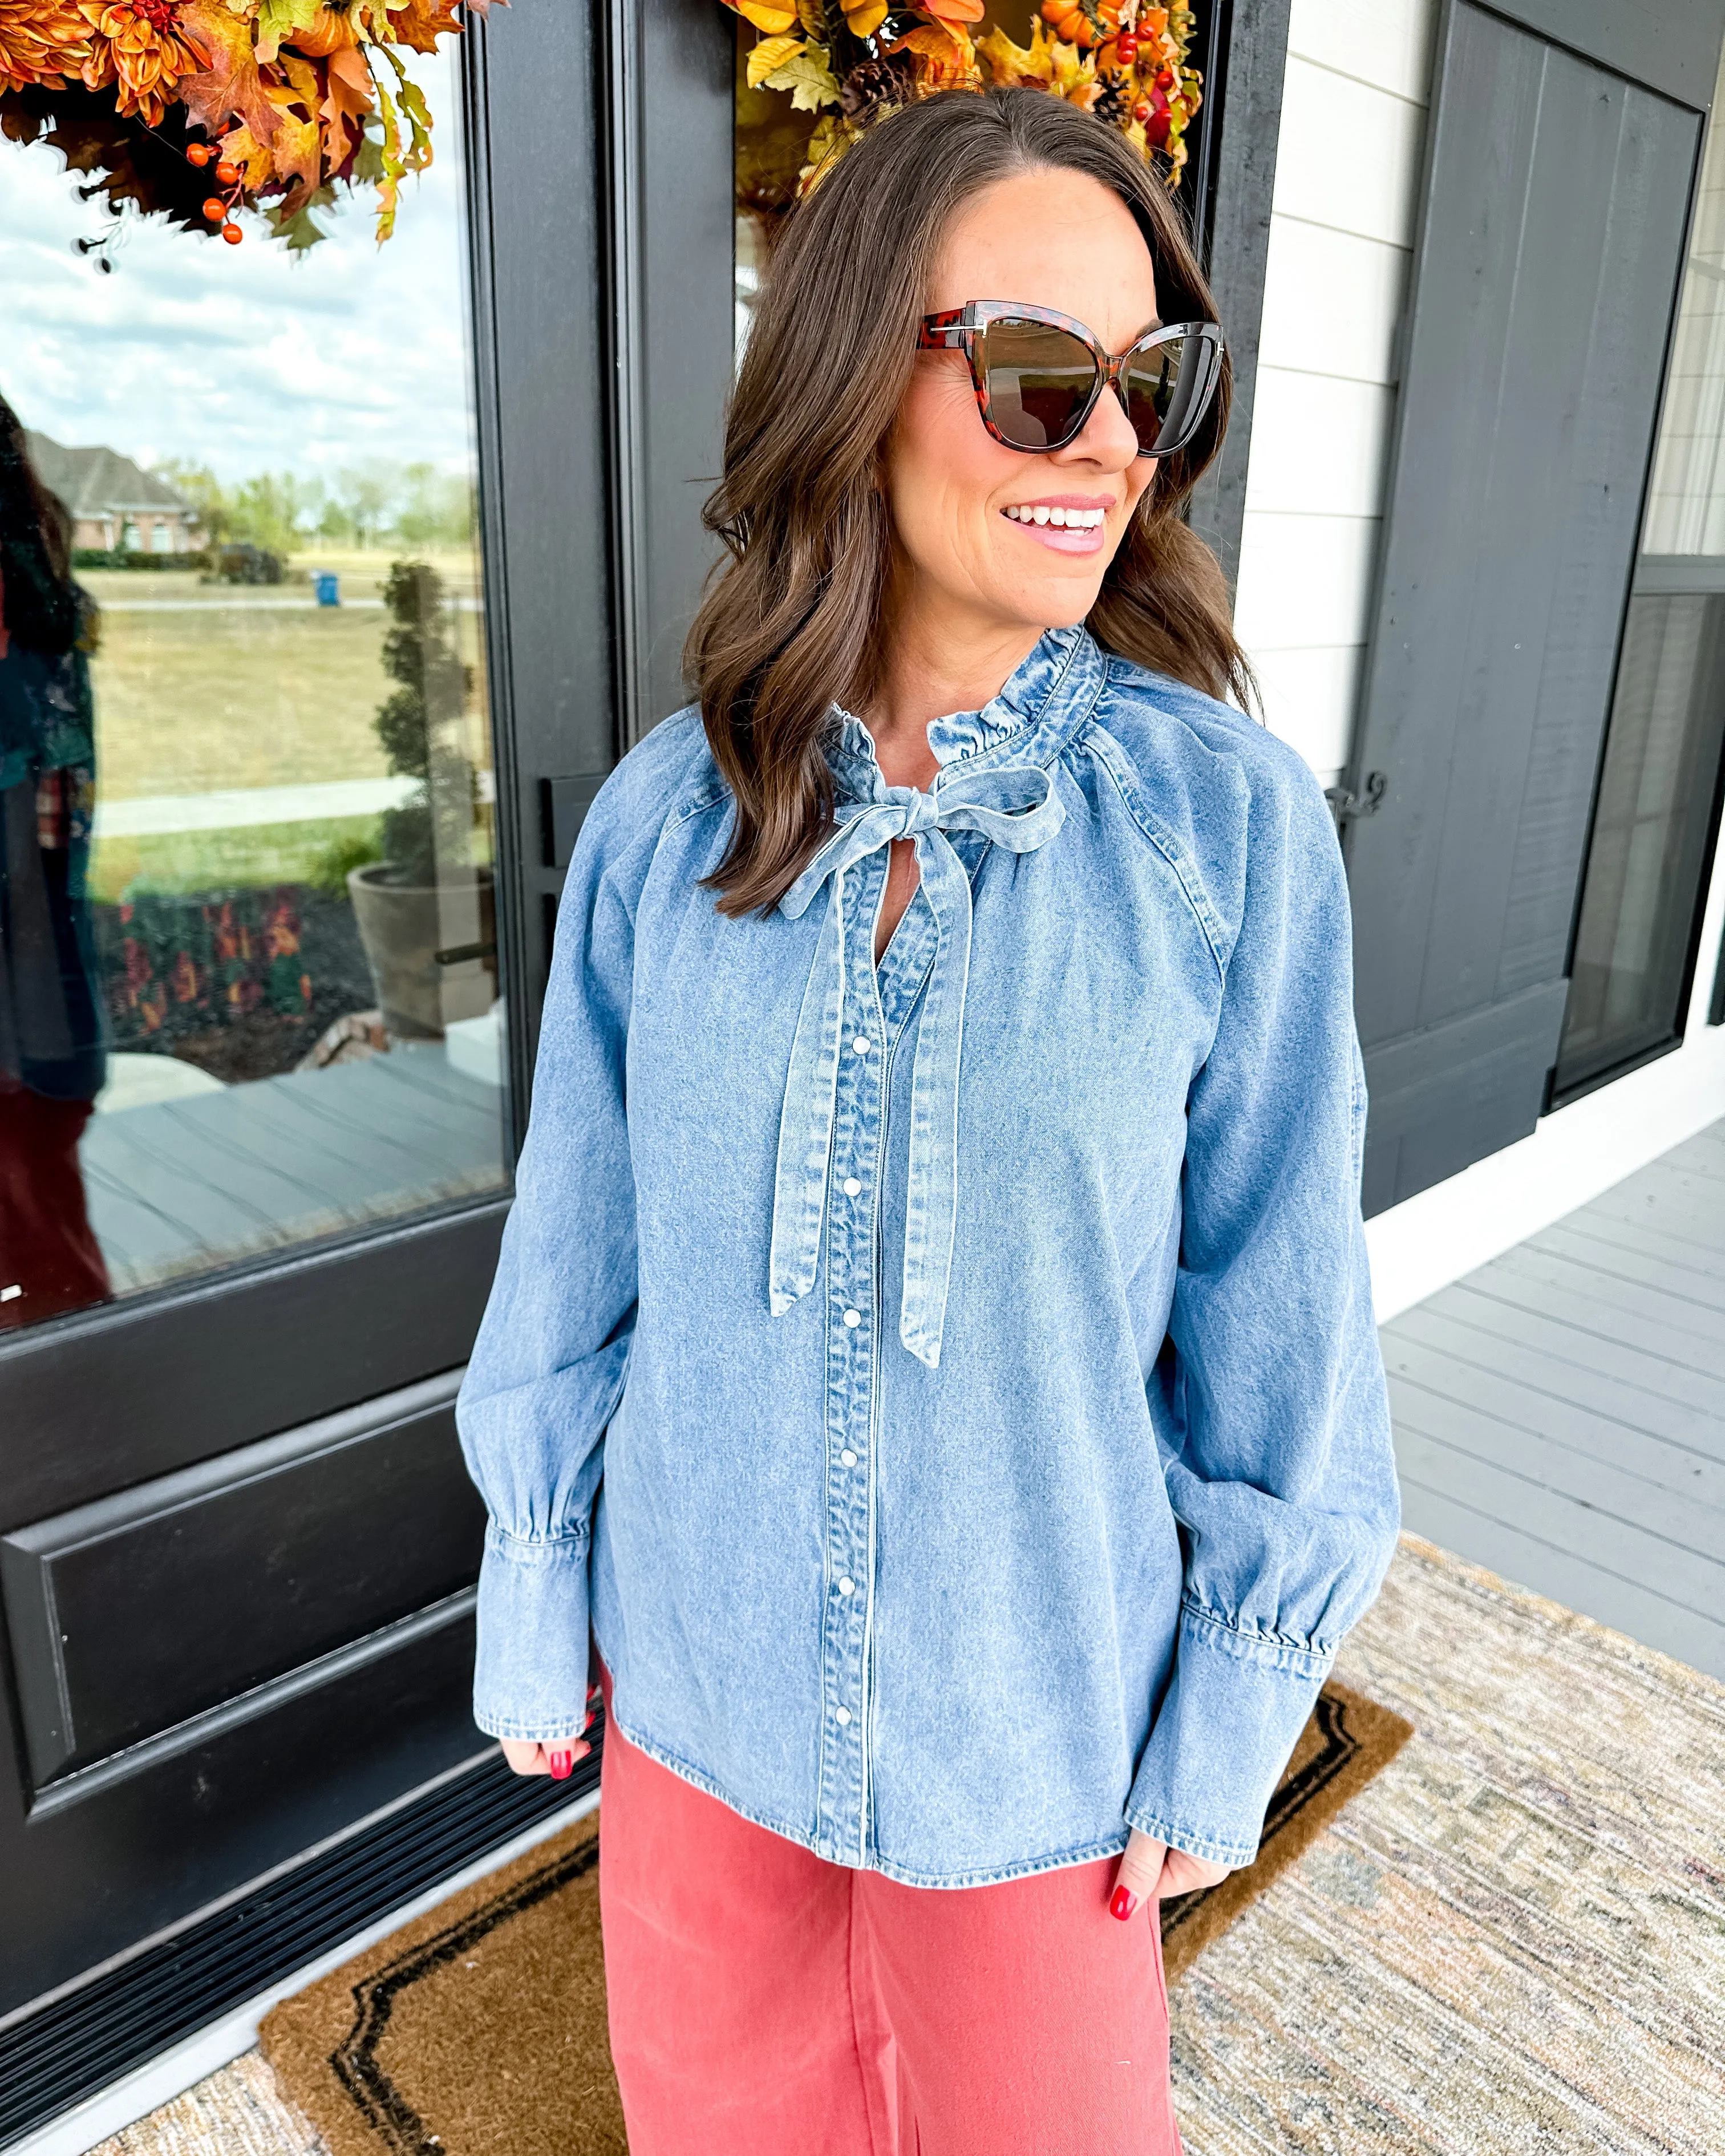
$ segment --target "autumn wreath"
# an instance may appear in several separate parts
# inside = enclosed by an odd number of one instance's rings
[[[984,0],[924,0],[914,8],[870,0],[724,0],[756,34],[740,38],[738,208],[768,217],[815,182],[823,169],[882,113],[936,90],[1029,85],[1076,104],[1115,126],[1176,186],[1188,159],[1188,132],[1202,100],[1202,78],[1189,59],[1196,21],[1189,6],[1138,0],[1045,0],[1032,17],[1033,0],[1020,0],[1022,44],[998,20],[990,25]],[[790,116],[808,115],[800,129],[758,107],[760,92],[788,94]],[[995,14],[1014,12],[1009,0]]]
[[[116,213],[126,200],[235,244],[244,235],[235,211],[254,206],[290,248],[305,248],[325,235],[311,213],[357,183],[377,186],[378,239],[391,235],[401,178],[430,164],[432,116],[401,55],[429,53],[463,27],[464,7],[483,13],[489,0],[0,0],[0,130],[16,141],[44,138],[64,155],[69,170],[93,176],[85,196],[103,195]],[[83,244],[106,266],[101,239]]]

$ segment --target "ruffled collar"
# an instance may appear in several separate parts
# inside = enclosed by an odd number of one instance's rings
[[[941,716],[930,722],[927,738],[943,775],[958,765],[986,767],[996,763],[1050,765],[1089,716],[1106,680],[1106,659],[1083,625],[1047,629],[996,695],[982,708]],[[829,732],[822,744],[843,798],[880,800],[887,797],[874,739],[865,723],[835,702],[831,708]]]

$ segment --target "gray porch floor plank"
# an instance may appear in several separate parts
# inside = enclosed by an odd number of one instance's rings
[[[1714,1676],[1725,1676],[1725,1626],[1708,1614],[1661,1599],[1635,1579],[1615,1574],[1560,1545],[1553,1544],[1502,1519],[1490,1508],[1454,1496],[1447,1477],[1444,1488],[1433,1488],[1404,1477],[1404,1525],[1414,1532],[1493,1572]]]
[[[1431,1297],[1425,1307],[1461,1325],[1618,1384],[1625,1385],[1711,1416],[1717,1409],[1725,1383],[1725,1375],[1695,1367],[1686,1341],[1683,1357],[1626,1342],[1615,1327],[1610,1333],[1594,1327],[1582,1311],[1559,1312],[1510,1302],[1497,1291],[1490,1272],[1481,1272]]]
[[[1716,1443],[1719,1419],[1704,1408],[1676,1402],[1553,1354],[1461,1322],[1428,1304],[1417,1306],[1394,1322],[1402,1334],[1486,1370],[1511,1377],[1578,1407],[1599,1409],[1636,1430],[1704,1449]]]
[[[1719,1122],[1555,1224],[1383,1327],[1406,1527],[1448,1548],[1707,1671],[1725,1678],[1725,1122]]]
[[[90,1214],[116,1292],[135,1291],[431,1205],[502,1188],[501,1097],[496,1091],[450,1069],[439,1048],[402,1050],[362,1061],[108,1113],[91,1119],[80,1147]]]
[[[1405,1387],[1399,1390],[1394,1409],[1398,1455],[1408,1472],[1430,1484],[1459,1453],[1471,1460],[1470,1481],[1476,1497],[1490,1497],[1527,1529],[1614,1568],[1626,1568],[1668,1595],[1687,1600],[1704,1594],[1717,1581],[1717,1552],[1725,1546],[1725,1513],[1558,1445],[1450,1412],[1431,1396],[1411,1397]]]
[[[1627,1430],[1625,1426],[1425,1351],[1402,1344],[1386,1358],[1392,1400],[1399,1419],[1404,1411],[1409,1424],[1442,1441],[1462,1443],[1461,1431],[1469,1433],[1465,1446],[1512,1465],[1519,1445],[1557,1445],[1686,1501],[1720,1507],[1722,1539],[1725,1539],[1725,1443],[1711,1454]]]
[[[1702,1303],[1681,1300],[1636,1279],[1608,1276],[1561,1254],[1523,1245],[1481,1270],[1475,1279],[1482,1288],[1508,1302],[1567,1316],[1571,1322],[1585,1322],[1606,1336],[1644,1347],[1670,1341],[1678,1359],[1725,1376],[1725,1313]]]
[[[1715,1311],[1725,1317],[1725,1280],[1699,1272],[1667,1252],[1656,1239],[1625,1233],[1614,1236],[1599,1232],[1602,1223],[1584,1222],[1574,1215],[1529,1239],[1522,1248],[1544,1252],[1558,1252],[1611,1278],[1630,1280],[1653,1288],[1672,1301]]]

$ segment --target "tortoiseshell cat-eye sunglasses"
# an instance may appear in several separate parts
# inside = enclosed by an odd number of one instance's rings
[[[1064,448],[1081,433],[1105,388],[1114,389],[1137,438],[1139,455],[1165,457],[1190,444],[1208,410],[1220,377],[1223,346],[1220,327],[1212,321],[1153,326],[1117,357],[1108,353],[1081,321],[1032,305],[974,300],[963,306],[923,317],[918,349],[960,349],[967,355],[980,414],[989,434],[1004,445],[1030,453]]]

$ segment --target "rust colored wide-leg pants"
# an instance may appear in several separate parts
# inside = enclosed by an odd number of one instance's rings
[[[603,1753],[600,1882],[611,2040],[633,2156],[1181,2156],[1169,2088],[1168,2003],[1153,1909],[1123,1925],[1107,1913],[1113,1860],[973,1889],[920,1889],[832,1864],[740,1816],[649,1758],[608,1724]]]

